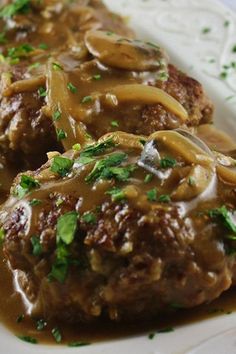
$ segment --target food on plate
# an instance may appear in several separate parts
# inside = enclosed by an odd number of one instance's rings
[[[48,162],[36,171],[29,171],[18,175],[11,189],[11,195],[2,207],[0,217],[2,228],[4,254],[14,274],[15,280],[29,306],[27,310],[32,316],[76,322],[91,322],[98,318],[108,317],[114,321],[142,318],[151,318],[161,311],[167,311],[175,304],[182,308],[189,308],[213,300],[232,285],[234,277],[236,224],[234,219],[236,175],[235,162],[232,158],[212,151],[199,139],[183,130],[171,131],[158,131],[147,138],[120,132],[112,133],[100,138],[98,142],[81,149],[77,146],[62,155],[55,153],[50,154]]]
[[[127,28],[122,18],[109,12],[100,1],[29,1],[15,0],[4,6],[0,12],[0,23],[3,29],[1,41],[1,60],[0,147],[11,162],[20,161],[22,169],[39,167],[45,160],[46,152],[53,150],[62,152],[71,148],[75,143],[86,144],[111,131],[121,130],[131,133],[149,135],[157,130],[172,129],[182,126],[195,126],[212,121],[213,106],[200,84],[170,64],[167,54],[155,44],[134,39],[132,31]]]

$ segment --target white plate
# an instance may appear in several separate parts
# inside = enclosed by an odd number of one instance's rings
[[[107,5],[112,9],[128,17],[132,26],[140,38],[159,43],[168,51],[173,63],[201,81],[212,99],[216,108],[215,121],[217,126],[235,137],[236,133],[235,115],[236,107],[236,69],[232,69],[229,76],[223,81],[220,77],[220,73],[224,71],[223,66],[236,60],[236,53],[232,53],[232,48],[236,43],[236,15],[221,4],[213,0],[106,0]],[[149,340],[147,335],[91,345],[87,347],[73,348],[58,346],[45,346],[28,344],[20,341],[7,331],[4,327],[0,327],[0,354],[46,354],[50,353],[61,354],[73,353],[96,354],[229,354],[236,354],[236,313],[229,316],[222,315],[214,318],[176,328],[174,332],[158,335],[153,340]],[[211,29],[208,33],[202,33],[205,28]],[[211,59],[216,61],[210,64]]]

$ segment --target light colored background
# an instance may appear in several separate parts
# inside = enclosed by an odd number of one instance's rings
[[[222,0],[222,2],[223,2],[227,5],[228,5],[232,8],[236,10],[236,0]]]

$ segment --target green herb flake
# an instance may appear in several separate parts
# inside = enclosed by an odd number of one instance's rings
[[[92,96],[86,96],[82,98],[81,103],[84,104],[90,103],[94,101],[93,100]]]
[[[195,177],[191,177],[191,175],[188,179],[188,182],[189,186],[194,187],[192,186],[196,186],[196,182],[194,178]]]
[[[64,200],[60,198],[58,198],[56,202],[55,201],[55,205],[58,207],[61,206],[64,202]]]
[[[52,329],[52,332],[51,332],[56,342],[59,343],[62,341],[62,336],[60,331],[58,327],[56,327]]]
[[[158,198],[158,202],[163,203],[167,203],[171,202],[171,199],[169,195],[160,195]]]
[[[61,156],[57,156],[53,158],[52,164],[50,170],[55,173],[59,174],[61,177],[65,177],[71,170],[73,166],[74,162],[73,160]]]
[[[224,27],[229,27],[230,23],[229,19],[228,21],[227,19],[224,23]]]
[[[59,217],[57,223],[57,241],[61,240],[62,241],[67,245],[71,244],[73,242],[74,238],[77,228],[78,217],[78,213],[74,211],[65,214]]]
[[[157,201],[157,189],[155,188],[153,189],[148,191],[147,193],[147,197],[148,201],[153,202]]]
[[[7,18],[13,17],[15,15],[19,13],[26,13],[29,11],[30,7],[30,0],[15,0],[10,4],[3,7],[0,11],[0,17]]]
[[[36,181],[33,177],[26,175],[22,174],[24,175],[21,175],[20,183],[16,186],[14,194],[16,196],[19,198],[21,198],[23,197],[32,190],[39,187],[40,185],[37,180]]]
[[[29,53],[30,53],[35,50],[34,49],[31,45],[26,43],[27,44],[23,44],[17,47],[13,47],[8,49],[8,52],[7,57],[13,59],[25,58],[28,57]]]
[[[67,133],[62,129],[56,129],[57,137],[58,141],[59,141],[63,140],[67,138]]]
[[[60,110],[58,108],[57,110],[53,112],[53,116],[52,116],[54,121],[57,121],[61,118],[62,114]]]
[[[36,324],[36,328],[39,332],[40,331],[44,330],[47,325],[47,322],[43,319],[38,319],[40,320],[37,320]]]
[[[162,158],[160,161],[160,167],[163,169],[172,168],[176,166],[177,164],[177,163],[176,159],[175,159],[171,157],[164,157],[166,158]]]
[[[143,147],[145,145],[147,141],[145,139],[141,139],[139,141],[141,145],[142,143]]]
[[[111,122],[111,126],[115,128],[118,128],[119,126],[119,122],[114,120],[112,121]]]
[[[211,28],[207,27],[206,27],[202,29],[202,34],[207,34],[211,32]]]
[[[78,142],[76,145],[75,143],[72,147],[73,150],[76,151],[80,151],[81,150],[81,146]]]
[[[60,283],[64,283],[68,273],[69,263],[68,259],[67,258],[64,258],[60,259],[56,259],[52,266],[51,272],[48,275],[48,281],[50,282],[54,280],[56,280],[60,282]],[[58,253],[58,250],[57,251]]]
[[[31,71],[40,67],[42,65],[38,62],[32,64],[28,67],[28,71]]]
[[[2,226],[0,229],[0,245],[4,242],[5,236],[5,231]]]
[[[5,32],[0,32],[0,44],[6,44],[7,43],[6,34]]]
[[[79,90],[70,82],[67,84],[67,88],[74,94]]]
[[[18,324],[22,322],[25,318],[25,315],[24,314],[20,314],[20,316],[19,314],[16,320],[16,324],[17,322]]]
[[[112,199],[112,201],[121,201],[126,199],[126,197],[125,192],[120,188],[116,188],[116,187],[106,192],[106,194],[110,195]]]
[[[209,217],[213,219],[215,218],[219,218],[227,229],[235,234],[236,232],[236,225],[233,220],[231,212],[225,207],[227,206],[222,206],[222,207],[210,210],[208,212]]]
[[[38,342],[37,339],[33,338],[34,337],[21,335],[17,337],[19,338],[19,339],[28,343],[35,344],[39,343]]]
[[[63,70],[63,68],[59,63],[55,62],[52,63],[53,70],[57,71],[61,70],[59,71]]]
[[[101,80],[102,76],[99,74],[95,74],[97,75],[93,75],[92,79],[93,77],[93,80],[97,81]]]
[[[235,53],[236,53],[236,46],[235,44],[232,48],[232,52]]]
[[[79,347],[91,345],[92,344],[88,342],[76,341],[78,342],[74,342],[68,343],[68,347]]]
[[[32,252],[35,257],[39,257],[43,252],[43,248],[40,242],[40,241],[39,237],[38,237],[34,235],[34,236],[31,237],[31,241],[32,247],[33,247]]]
[[[97,219],[96,215],[92,212],[86,212],[81,218],[82,221],[89,224],[95,224],[97,220]]]
[[[146,184],[150,183],[152,181],[153,177],[153,175],[152,174],[148,174],[145,176],[144,183]]]
[[[155,333],[150,333],[148,336],[149,339],[152,340],[154,339],[155,335]]]
[[[220,78],[223,80],[227,79],[228,75],[228,72],[224,71],[220,73]]]
[[[107,150],[113,147],[115,147],[115,144],[112,137],[109,137],[109,138],[103,141],[96,144],[93,144],[88,146],[81,152],[81,156],[92,157],[92,156],[96,156],[103,153]]]
[[[45,88],[41,87],[38,89],[39,96],[42,97],[46,97],[47,95],[47,90]]]
[[[37,206],[43,203],[42,202],[42,201],[38,199],[33,199],[29,201],[29,205],[32,206]]]
[[[38,47],[38,48],[44,50],[46,50],[50,47],[48,45],[44,43],[40,43]]]
[[[146,42],[146,44],[154,48],[159,50],[161,48],[159,46],[151,42]]]
[[[174,328],[172,327],[165,327],[167,328],[163,328],[157,331],[157,333],[167,333],[175,331],[174,330]]]

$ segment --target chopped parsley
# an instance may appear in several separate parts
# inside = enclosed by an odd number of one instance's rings
[[[51,281],[56,280],[60,282],[60,283],[64,283],[65,280],[67,276],[69,266],[69,262],[67,258],[65,258],[67,257],[59,259],[58,257],[54,263],[53,263],[51,271],[48,275],[48,280]]]
[[[191,186],[195,186],[196,184],[196,182],[194,178],[190,176],[188,179],[188,184]]]
[[[236,53],[236,46],[235,44],[232,48],[232,52],[235,53]]]
[[[172,200],[171,199],[169,195],[160,195],[158,198],[158,202],[164,203],[168,203]]]
[[[174,330],[174,328],[172,327],[165,327],[167,328],[163,328],[157,331],[157,333],[167,333],[175,331]]]
[[[222,207],[210,210],[208,213],[209,217],[214,219],[215,218],[219,218],[222,222],[225,227],[230,231],[234,233],[236,233],[236,225],[233,220],[232,215],[232,213],[225,207],[227,206],[222,206]]]
[[[48,49],[48,45],[44,43],[40,43],[42,44],[39,44],[38,48],[43,50],[47,50]]]
[[[16,320],[16,324],[17,322],[18,324],[22,322],[23,321],[25,317],[24,314],[20,314],[17,318]]]
[[[31,45],[27,44],[23,44],[17,47],[12,47],[8,49],[8,52],[7,57],[13,59],[24,58],[28,57],[29,53],[30,53],[35,50],[34,49]]]
[[[56,121],[60,119],[62,114],[60,110],[58,108],[57,110],[53,112],[53,116],[52,116],[54,121]]]
[[[93,80],[99,81],[97,80],[101,80],[102,76],[99,74],[95,74],[97,75],[93,75],[92,79],[93,77]]]
[[[39,343],[38,342],[37,339],[34,338],[30,336],[26,336],[22,335],[23,336],[18,336],[19,339],[28,343],[35,344]]]
[[[150,183],[153,178],[153,175],[152,174],[148,174],[145,176],[144,183],[148,184],[146,183]]]
[[[67,84],[67,88],[74,94],[78,91],[76,87],[70,82]]]
[[[230,23],[229,19],[228,21],[227,19],[224,23],[224,27],[229,27]]]
[[[85,212],[81,218],[82,221],[86,223],[92,224],[96,223],[97,219],[96,215],[92,212],[86,212],[86,214]]]
[[[82,151],[80,156],[84,156],[89,157],[96,156],[103,153],[104,152],[108,149],[114,147],[115,145],[114,141],[113,141],[112,137],[109,137],[109,138],[103,141],[96,144],[91,145],[87,147]]]
[[[164,157],[166,158],[162,158],[160,161],[160,166],[162,169],[171,168],[175,167],[177,163],[176,159],[175,159],[171,157]]]
[[[205,34],[207,34],[211,32],[211,28],[207,27],[206,27],[202,29],[202,33]]]
[[[223,81],[224,80],[228,77],[228,72],[224,71],[220,73],[220,77]]]
[[[31,71],[40,67],[42,65],[38,62],[32,64],[28,67],[28,71]]]
[[[57,156],[53,158],[52,164],[50,170],[55,173],[59,174],[61,177],[65,177],[71,170],[74,163],[74,161],[68,158],[66,158],[61,156]]]
[[[42,254],[43,250],[42,245],[41,245],[39,237],[35,236],[32,236],[31,238],[31,242],[32,246],[33,247],[32,252],[34,256],[38,257]]]
[[[82,98],[81,102],[82,104],[91,103],[93,100],[92,96],[86,96]]]
[[[10,4],[3,7],[0,11],[0,17],[9,18],[19,13],[26,13],[29,11],[30,5],[30,0],[15,0]]]
[[[68,343],[68,347],[79,347],[91,345],[92,344],[88,342],[76,341],[78,342],[74,342]]]
[[[157,189],[155,188],[153,189],[148,191],[147,193],[147,197],[148,201],[154,202],[157,201]]]
[[[63,140],[67,138],[67,133],[62,129],[56,129],[57,137],[57,139],[60,140],[58,141]]]
[[[52,334],[56,342],[59,343],[62,341],[62,336],[60,330],[59,331],[58,327],[56,327],[52,329]]]
[[[53,70],[58,71],[59,70],[63,70],[63,68],[59,63],[53,62],[52,64]]]
[[[21,198],[23,197],[32,190],[39,187],[40,185],[37,180],[36,181],[33,177],[26,175],[22,174],[24,175],[21,175],[20,183],[16,186],[14,194],[19,198]]]
[[[111,126],[114,127],[119,127],[119,122],[114,120],[112,121],[111,122]]]
[[[65,214],[59,217],[57,223],[57,241],[61,240],[62,241],[67,245],[71,244],[73,242],[74,238],[77,228],[78,213],[74,211]]]
[[[73,150],[76,151],[80,151],[81,150],[81,146],[78,142],[76,145],[75,143],[72,147]]]
[[[47,95],[47,90],[45,88],[41,87],[38,89],[39,96],[42,97],[46,97]]]
[[[29,203],[30,206],[36,206],[42,204],[42,201],[38,199],[32,199]]]
[[[155,335],[155,333],[150,333],[148,336],[148,337],[150,340],[154,339]]]
[[[0,44],[6,44],[7,42],[6,36],[5,32],[1,32],[0,35]]]
[[[3,242],[5,237],[5,230],[2,228],[0,228],[0,246]]]
[[[126,196],[124,191],[120,188],[115,187],[115,188],[112,189],[106,192],[106,194],[111,195],[112,201],[120,201],[126,199]]]
[[[36,324],[36,328],[38,331],[42,331],[47,325],[47,323],[44,319],[40,319],[38,320],[37,320]]]

